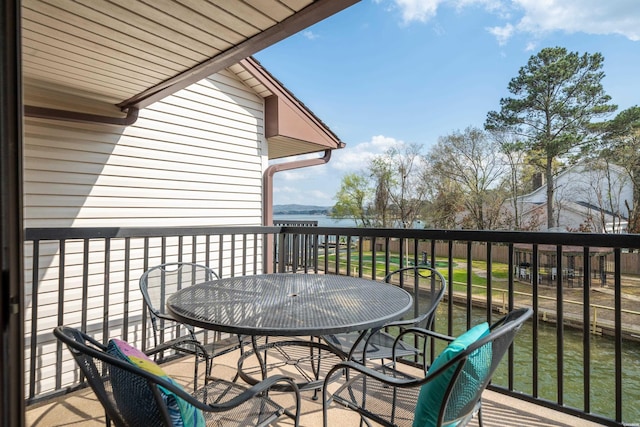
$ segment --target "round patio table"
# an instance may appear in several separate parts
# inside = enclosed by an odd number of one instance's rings
[[[281,273],[232,277],[193,285],[176,292],[167,299],[167,310],[179,321],[205,329],[251,336],[255,354],[258,358],[262,376],[266,376],[266,366],[259,353],[265,348],[257,345],[255,337],[260,336],[315,336],[356,331],[363,331],[382,326],[399,318],[413,307],[413,300],[410,294],[397,286],[364,278],[337,275]],[[272,343],[278,349],[290,344],[310,347],[311,353],[323,351],[332,352],[329,346],[313,341],[288,341]],[[250,355],[244,354],[239,361],[239,374],[250,383],[256,381],[243,374],[242,363]],[[319,382],[315,371],[316,381],[311,380],[299,385],[304,389],[318,386]],[[291,365],[295,361],[285,361]]]
[[[276,336],[314,336],[364,330],[381,326],[400,317],[413,307],[411,294],[396,286],[368,279],[348,276],[316,274],[266,274],[260,275],[232,277],[194,285],[180,290],[167,299],[167,308],[176,319],[182,322],[207,329],[245,335]]]

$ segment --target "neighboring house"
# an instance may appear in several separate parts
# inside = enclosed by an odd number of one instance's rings
[[[521,196],[517,199],[518,208],[521,213],[521,224],[529,224],[531,229],[540,231],[555,231],[625,232],[628,215],[628,206],[632,205],[633,186],[623,168],[612,164],[606,165],[599,162],[581,162],[565,170],[556,177],[554,208],[557,226],[552,230],[546,228],[547,221],[546,214],[547,198],[545,184],[528,194]],[[509,213],[513,214],[513,199],[505,202],[505,208]]]
[[[300,167],[328,161],[330,151],[345,146],[322,122],[251,57],[187,87],[141,110],[135,123],[125,126],[32,117],[26,117],[24,131],[24,227],[122,227],[259,226],[270,222],[272,173],[268,161],[313,152],[325,153],[316,161],[281,163],[277,168]],[[59,248],[53,243],[40,253],[39,289],[38,350],[42,366],[38,392],[55,389],[53,367],[46,369],[57,347],[50,331],[57,325]],[[103,323],[103,282],[102,247],[90,247],[97,261],[90,266],[87,327],[98,334]],[[65,324],[78,324],[83,314],[81,264],[78,260],[78,268],[65,272]],[[60,99],[77,107],[79,100],[68,96],[55,99],[55,87],[42,91],[26,82],[25,105],[60,105]],[[141,261],[133,259],[130,270],[130,313],[143,312],[137,281],[143,270]],[[25,318],[31,319],[32,275],[30,258],[33,248],[25,247]],[[123,292],[124,272],[114,260],[110,293]],[[70,243],[65,248],[66,264],[82,256],[83,246]],[[118,337],[120,323],[116,315],[109,322],[110,334]],[[227,275],[235,259],[226,257],[221,275]],[[177,254],[169,248],[168,259],[177,260]],[[116,313],[122,308],[114,305],[109,312]],[[25,346],[32,334],[26,333]],[[192,251],[204,252],[200,247]]]

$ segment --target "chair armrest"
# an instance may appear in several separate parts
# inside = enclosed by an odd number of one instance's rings
[[[451,342],[455,340],[455,337],[450,336],[446,335],[430,330],[422,328],[416,327],[408,328],[400,332],[396,339],[396,342],[406,335],[410,334],[423,336],[425,339],[430,338],[440,339],[444,341]]]
[[[150,356],[163,351],[170,349],[177,344],[192,344],[201,351],[203,355],[207,354],[206,350],[202,344],[198,341],[194,340],[187,336],[184,337],[184,339],[179,338],[162,343],[157,346],[143,352],[145,355]]]
[[[389,371],[388,366],[383,372],[353,361],[347,361],[339,362],[330,369],[325,378],[323,391],[326,395],[327,386],[332,382],[332,377],[338,370],[346,370],[346,378],[350,378],[351,374],[347,371],[353,370],[390,386],[403,388],[420,386],[433,380],[445,372],[453,365],[460,363],[460,357],[456,357],[448,361],[433,372],[429,371],[424,377],[413,377],[407,374],[403,374],[400,378],[391,376],[384,373],[384,371]]]
[[[427,361],[427,344],[430,337],[433,340],[439,340],[448,342],[452,342],[455,338],[426,329],[417,327],[413,327],[402,330],[395,339],[392,350],[392,362],[394,367],[397,360],[396,351],[399,343],[408,335],[420,337],[424,339],[422,347],[423,357],[422,368],[426,376],[429,365]]]
[[[425,378],[409,378],[406,374],[404,378],[400,378],[387,375],[380,371],[354,361],[344,361],[338,363],[331,368],[325,377],[323,391],[326,391],[329,384],[332,380],[331,378],[337,371],[345,369],[348,371],[353,370],[367,376],[375,379],[385,384],[397,387],[410,387],[417,386],[425,382]],[[349,378],[349,374],[347,372],[347,378]]]

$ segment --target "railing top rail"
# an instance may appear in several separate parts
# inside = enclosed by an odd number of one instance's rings
[[[400,229],[380,228],[313,227],[307,226],[230,226],[228,227],[79,227],[57,228],[26,228],[25,233],[25,240],[43,240],[103,238],[148,237],[236,234],[276,234],[280,233],[351,236],[393,238],[413,238],[429,240],[456,241],[468,241],[502,243],[543,244],[617,248],[640,248],[640,234],[608,234],[506,231],[485,230],[481,231],[471,230]]]
[[[404,229],[321,227],[298,227],[286,226],[281,228],[281,232],[288,233],[372,237],[407,238],[413,238],[429,240],[490,242],[501,243],[544,244],[620,248],[640,248],[640,234],[608,234],[586,233],[536,232],[484,230],[480,231],[474,230],[447,230],[425,229]]]
[[[182,235],[184,236],[205,235],[252,234],[279,233],[282,227],[246,226],[230,226],[228,227],[76,227],[54,228],[29,228],[25,229],[25,240],[48,240],[71,239],[100,238],[123,238],[130,237],[134,238],[147,237],[166,237]]]

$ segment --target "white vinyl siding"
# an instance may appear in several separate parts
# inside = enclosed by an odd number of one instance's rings
[[[202,81],[141,111],[135,124],[126,128],[27,118],[25,122],[24,227],[112,227],[237,226],[262,224],[262,176],[266,161],[263,100],[240,82],[233,74],[225,71]],[[112,239],[107,269],[103,241],[90,242],[88,272],[83,271],[82,259],[84,250],[82,242],[67,242],[64,253],[66,269],[59,273],[61,251],[56,241],[40,246],[37,327],[36,365],[39,369],[36,387],[37,395],[55,389],[55,358],[57,346],[51,331],[60,323],[77,327],[83,318],[83,301],[86,297],[86,322],[89,333],[101,340],[104,321],[105,274],[109,275],[108,337],[119,337],[122,332],[125,295],[124,239]],[[144,239],[132,239],[128,299],[129,320],[128,339],[140,346],[141,332],[142,302],[137,280],[143,272]],[[25,248],[25,363],[28,379],[31,356],[33,247],[29,242]],[[216,267],[223,265],[223,276],[241,261],[226,253],[218,254],[219,238],[214,236],[209,243],[215,252],[207,262]],[[193,246],[190,239],[185,239],[183,259],[190,260],[194,250],[199,261],[205,258],[205,241],[201,239]],[[161,263],[161,239],[149,239],[149,265]],[[74,365],[67,350],[63,349],[64,363],[62,380],[72,384]],[[177,261],[177,240],[167,239],[166,260]],[[247,252],[252,253],[257,242],[247,242]],[[64,278],[64,292],[61,296],[59,276]],[[225,236],[225,249],[231,247],[230,236]],[[243,243],[238,240],[234,243],[237,249]]]
[[[261,225],[263,126],[262,99],[249,92],[239,81],[224,72],[190,87],[140,112],[140,118],[133,126],[122,129],[117,127],[80,125],[64,122],[28,119],[25,128],[25,223],[26,227],[147,226],[152,219],[157,226],[236,225]]]

